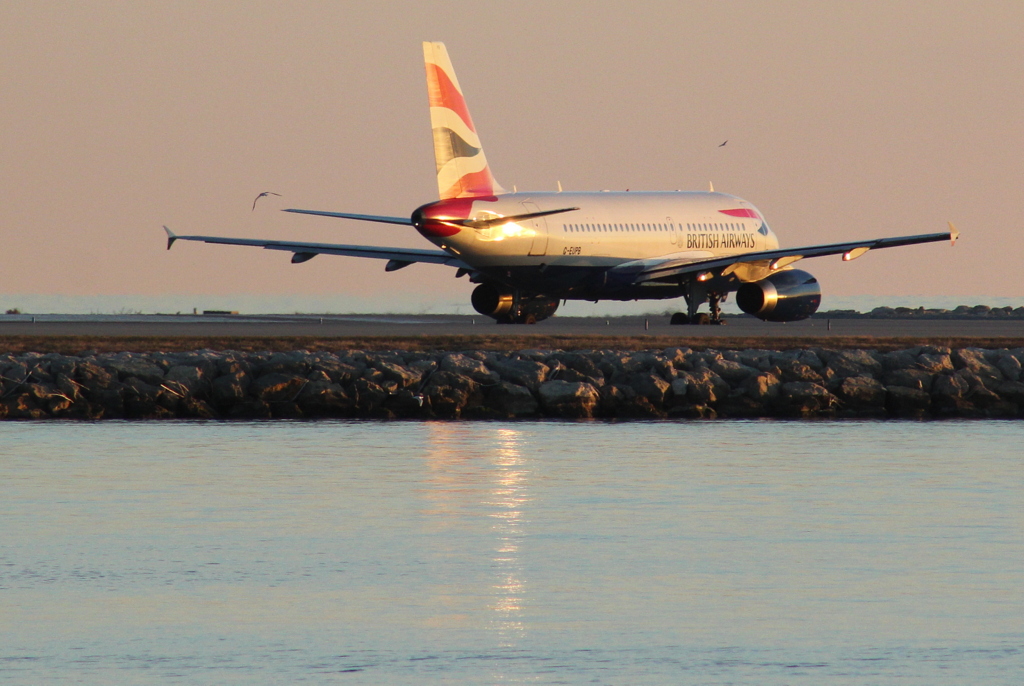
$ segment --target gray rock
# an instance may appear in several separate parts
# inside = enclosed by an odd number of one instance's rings
[[[984,351],[971,348],[954,350],[952,357],[954,364],[958,370],[966,370],[981,378],[987,387],[993,387],[1004,380],[1002,372],[988,361]]]
[[[734,385],[739,383],[758,372],[755,368],[745,365],[739,362],[726,359],[720,359],[712,363],[710,368],[713,372],[726,381]]]
[[[442,356],[438,369],[442,372],[448,372],[469,378],[477,383],[486,384],[497,384],[500,380],[499,375],[487,369],[483,361],[458,353],[453,353]]]
[[[599,379],[603,384],[604,378],[602,373],[595,362],[585,355],[578,353],[561,353],[548,358],[547,363],[551,366],[556,361],[565,367],[572,370],[585,377],[595,379]]]
[[[312,381],[302,388],[296,400],[304,415],[314,417],[350,417],[356,402],[348,395],[343,387],[328,380],[322,380]]]
[[[125,414],[123,384],[117,383],[104,388],[90,390],[87,394],[91,415],[98,419],[124,418]]]
[[[886,387],[886,408],[889,413],[897,417],[923,417],[927,415],[931,408],[932,399],[930,394],[924,390],[902,386],[891,385]]]
[[[409,369],[401,365],[379,360],[374,363],[374,367],[382,376],[384,380],[394,382],[398,388],[408,388],[419,384],[421,380],[421,374],[415,370]]]
[[[356,366],[339,361],[324,360],[316,362],[313,368],[326,374],[332,383],[338,384],[344,386],[350,385],[355,379],[359,378],[365,369],[365,366]]]
[[[504,417],[519,417],[536,415],[539,407],[538,401],[526,387],[514,384],[503,380],[488,390],[486,397],[486,404]]]
[[[882,373],[883,369],[882,363],[865,350],[843,350],[841,351],[834,351],[828,354],[828,367],[840,378],[863,376],[879,377]]]
[[[1024,384],[1019,381],[1004,381],[996,388],[996,393],[1003,399],[1016,404],[1024,408]]]
[[[215,372],[213,376],[227,374],[231,375],[239,373],[251,374],[251,365],[241,354],[233,353],[225,357],[214,361]]]
[[[630,374],[634,373],[649,372],[655,364],[663,360],[655,354],[645,351],[640,351],[634,353],[622,356],[622,370],[626,373]]]
[[[359,416],[379,416],[389,395],[386,390],[373,382],[360,377],[353,383],[352,390],[354,397],[354,407]]]
[[[217,418],[218,414],[212,406],[203,400],[190,397],[182,402],[178,415],[183,418],[204,419],[210,419]]]
[[[72,399],[73,402],[76,402],[82,398],[81,385],[72,380],[69,376],[62,372],[57,375],[55,383],[58,389],[65,395]]]
[[[636,391],[638,395],[647,399],[654,408],[660,408],[664,404],[666,396],[671,388],[670,384],[658,375],[649,372],[647,373],[638,373],[630,376],[627,381],[628,385]]]
[[[232,374],[226,374],[218,377],[211,383],[211,397],[215,404],[223,406],[239,403],[248,395],[251,379],[245,372],[240,370]]]
[[[608,417],[618,417],[621,409],[629,402],[637,397],[636,391],[630,386],[608,383],[599,389],[600,397],[600,415]]]
[[[556,379],[566,381],[573,381],[589,383],[597,387],[605,385],[605,379],[598,370],[598,377],[592,377],[570,368],[560,366],[549,374],[548,379],[552,380]]]
[[[781,383],[779,379],[772,374],[767,372],[761,372],[746,379],[740,387],[742,391],[746,396],[759,403],[767,407],[779,394],[781,390]]]
[[[118,379],[123,381],[130,377],[134,377],[154,386],[159,386],[165,378],[164,369],[144,359],[136,358],[127,358],[105,362],[104,367],[112,374],[116,374]]]
[[[798,353],[797,361],[809,367],[815,371],[821,373],[826,366],[819,355],[815,351],[805,350]]]
[[[431,374],[437,370],[438,366],[437,361],[430,359],[418,359],[408,363],[407,367],[411,370],[420,374],[421,379],[425,379]]]
[[[715,419],[719,416],[716,410],[709,406],[701,405],[689,404],[672,408],[669,413],[669,417],[681,419]]]
[[[681,373],[679,378],[684,378],[687,382],[687,397],[691,404],[698,405],[711,405],[727,397],[731,389],[728,383],[705,367],[698,367],[691,371]]]
[[[908,350],[900,350],[885,353],[881,357],[882,364],[884,371],[893,371],[916,368],[918,362],[918,358]]]
[[[258,377],[270,374],[276,374],[286,376],[300,376],[304,378],[310,371],[310,360],[306,351],[274,352],[264,361],[252,365],[254,374]]]
[[[638,393],[631,385],[609,383],[600,389],[600,401],[599,412],[602,416],[620,418],[660,418],[665,416],[661,409],[653,405],[649,399]]]
[[[681,347],[673,347],[665,349],[662,353],[663,357],[668,363],[672,364],[674,368],[687,371],[693,368],[688,361],[687,356],[693,351],[689,348]]]
[[[493,368],[499,375],[502,380],[526,387],[532,391],[536,391],[542,383],[546,381],[549,371],[548,367],[541,362],[521,359],[517,360],[498,360],[493,363]]]
[[[47,412],[38,406],[30,394],[26,392],[12,395],[0,400],[0,417],[11,419],[43,419],[48,417]]]
[[[940,374],[953,371],[954,367],[950,355],[939,353],[934,354],[926,353],[921,353],[917,358],[917,366],[924,371],[933,374]]]
[[[1013,404],[1007,401],[998,394],[983,385],[973,385],[969,392],[965,395],[965,399],[969,400],[974,406],[984,410],[987,416],[995,416],[999,417],[1010,416],[1016,413],[1016,407],[1009,407]],[[1000,385],[1007,382],[1003,381]]]
[[[169,368],[165,376],[164,384],[179,391],[195,395],[203,392],[209,387],[209,383],[203,370],[197,366],[185,365],[177,365]]]
[[[438,371],[429,378],[423,390],[425,405],[430,413],[443,418],[457,418],[465,411],[473,407],[482,405],[483,395],[478,384],[468,377],[445,371]]]
[[[844,416],[879,416],[885,413],[887,396],[885,387],[874,378],[863,376],[861,377],[846,377],[841,383],[838,390],[838,394]]]
[[[119,381],[117,374],[95,364],[90,362],[83,362],[75,366],[75,370],[76,380],[85,387],[91,390],[108,388]]]
[[[309,382],[324,382],[329,384],[334,382],[322,369],[315,369],[305,376]]]
[[[295,374],[286,374],[274,372],[258,377],[251,385],[250,390],[255,397],[268,403],[283,402],[294,402],[300,391],[308,382],[305,377]]]
[[[1009,353],[1006,353],[998,359],[995,365],[997,369],[1001,372],[1006,379],[1010,381],[1019,381],[1021,376],[1021,364],[1017,357]]]
[[[931,393],[934,375],[919,369],[904,368],[890,371],[884,375],[885,384],[888,386],[901,386],[925,391]]]
[[[32,383],[26,384],[27,391],[36,406],[50,414],[62,413],[72,405],[73,400],[59,389],[56,384],[52,383],[43,382],[41,383]]]
[[[542,383],[538,389],[541,405],[548,416],[575,418],[588,418],[593,416],[600,400],[600,395],[597,389],[590,384],[578,382],[568,382],[555,380]]]
[[[754,349],[749,349],[740,352],[739,361],[746,366],[765,372],[772,368],[771,355],[770,351]]]
[[[779,377],[784,383],[802,382],[820,385],[825,382],[821,375],[808,365],[794,359],[790,359],[780,358],[775,360],[775,369],[779,372],[774,374]]]
[[[833,409],[836,404],[836,398],[824,387],[818,384],[800,381],[783,383],[780,391],[779,400],[783,409],[791,413],[804,414],[815,414]]]
[[[749,418],[770,416],[772,408],[766,403],[755,400],[741,390],[736,390],[715,406],[719,416],[731,418]]]
[[[130,377],[124,380],[125,389],[123,394],[125,415],[130,418],[148,419],[174,418],[177,414],[181,398],[170,393],[159,386],[155,386],[137,377]]]
[[[962,376],[954,374],[942,374],[933,378],[932,391],[934,396],[942,398],[962,398],[970,391],[970,385]]]
[[[672,403],[680,405],[686,404],[687,393],[688,389],[688,381],[686,375],[679,375],[671,383],[670,387]]]
[[[260,399],[248,397],[241,402],[230,407],[227,413],[227,416],[234,419],[269,419],[274,416],[272,412],[270,404]]]
[[[54,383],[55,377],[50,373],[48,363],[41,361],[27,367],[27,378],[32,381],[44,383]]]
[[[990,366],[987,368],[982,368],[975,371],[965,368],[958,369],[955,374],[965,380],[973,392],[977,387],[984,387],[991,391],[1005,380],[995,367]]]

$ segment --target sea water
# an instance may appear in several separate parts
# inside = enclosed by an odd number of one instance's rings
[[[202,422],[0,423],[0,681],[7,683],[388,684],[1020,684],[1024,669],[1024,422],[992,422],[349,422]]]

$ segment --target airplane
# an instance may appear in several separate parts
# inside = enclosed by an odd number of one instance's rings
[[[948,232],[783,248],[756,206],[738,197],[713,191],[637,192],[560,192],[508,192],[494,179],[444,43],[423,43],[439,198],[417,208],[407,217],[293,209],[284,212],[410,226],[440,249],[419,249],[173,234],[165,225],[168,250],[178,240],[259,247],[292,253],[291,263],[301,263],[323,254],[386,260],[385,271],[390,272],[418,263],[447,265],[476,285],[470,297],[474,310],[504,324],[533,324],[553,315],[563,300],[652,300],[684,298],[687,311],[672,314],[670,324],[721,324],[721,303],[733,292],[740,310],[768,322],[805,320],[819,308],[822,293],[814,275],[791,266],[804,258],[838,255],[848,262],[872,250],[947,240],[954,244],[959,234],[950,221]],[[707,302],[710,312],[697,311]]]

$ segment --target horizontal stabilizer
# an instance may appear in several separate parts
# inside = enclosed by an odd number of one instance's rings
[[[345,213],[294,209],[285,209],[281,211],[287,212],[338,218],[345,218],[358,220],[411,226],[413,224],[410,218]]]

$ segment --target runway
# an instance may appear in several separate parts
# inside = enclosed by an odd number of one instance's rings
[[[763,322],[751,317],[730,317],[724,326],[670,326],[665,316],[600,318],[594,317],[554,317],[534,325],[499,325],[482,316],[453,315],[51,315],[0,315],[0,336],[37,337],[60,336],[121,337],[250,337],[383,338],[485,336],[489,338],[556,337],[578,336],[619,338],[628,337],[674,337],[690,339],[841,339],[845,338],[956,339],[1006,339],[1008,344],[1015,340],[1024,341],[1024,320],[809,319],[800,322],[780,323]]]

